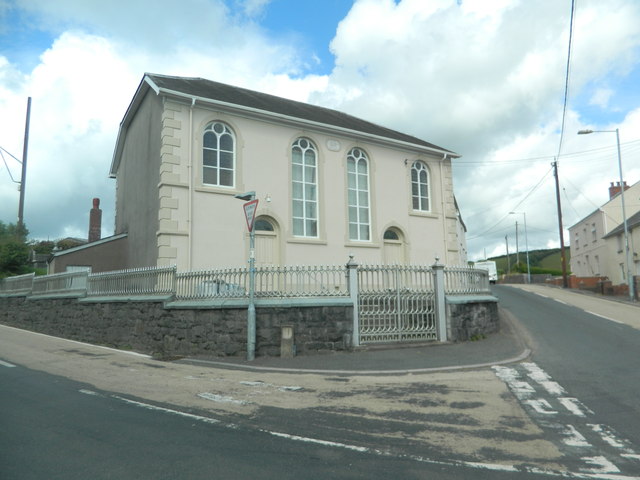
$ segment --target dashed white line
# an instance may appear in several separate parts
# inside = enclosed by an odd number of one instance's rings
[[[599,434],[602,439],[612,447],[621,449],[625,448],[625,444],[620,441],[616,437],[606,426],[599,424],[588,424],[589,428],[590,426],[594,432]]]
[[[218,424],[221,422],[215,419],[198,415],[188,413],[177,410],[161,407],[154,405],[136,401],[115,395],[113,397],[126,403],[134,405],[143,408],[154,411],[158,411],[171,414],[196,420],[206,423],[213,424]]]
[[[618,473],[620,472],[619,468],[605,457],[603,456],[597,456],[593,457],[582,457],[582,459],[585,463],[595,466],[592,468],[584,469],[585,471],[599,474]]]
[[[561,397],[557,400],[570,412],[575,415],[581,417],[586,417],[586,413],[593,414],[593,412],[581,403],[578,399],[571,397]]]
[[[562,440],[566,445],[576,447],[590,447],[592,446],[586,439],[583,435],[579,433],[575,427],[571,425],[566,425],[562,433],[566,438]]]
[[[0,365],[5,367],[12,368],[16,367],[16,365],[3,361],[0,360]]]
[[[611,321],[618,324],[625,324],[624,322],[614,319],[598,313],[590,311],[586,311],[585,309],[585,312],[598,317]]]
[[[260,431],[266,434],[295,441],[308,443],[358,452],[393,458],[403,458],[427,464],[455,467],[465,467],[493,471],[524,472],[543,474],[551,477],[574,478],[590,478],[602,480],[640,480],[640,477],[632,477],[624,475],[615,475],[614,472],[620,472],[614,465],[603,457],[583,457],[582,460],[589,464],[599,468],[586,469],[584,473],[565,471],[557,471],[541,469],[536,467],[474,462],[461,462],[453,460],[445,461],[437,460],[419,456],[396,454],[392,452],[356,445],[288,434],[274,431],[261,429]],[[233,424],[227,424],[215,419],[132,400],[116,395],[111,397],[132,405],[150,410],[171,414],[210,424],[216,424],[228,428],[238,428]],[[99,395],[89,390],[83,390],[82,393]]]
[[[538,399],[536,400],[528,400],[525,402],[540,414],[550,415],[554,415],[559,413],[553,409],[547,400],[543,399]]]

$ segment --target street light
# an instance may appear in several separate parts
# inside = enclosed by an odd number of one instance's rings
[[[623,179],[619,133],[619,129],[617,128],[614,130],[594,130],[586,129],[576,132],[580,135],[595,133],[615,133],[616,135],[618,162],[621,191],[620,195],[621,197],[622,210],[624,233],[625,246],[626,256],[625,260],[626,264],[626,273],[628,285],[629,296],[631,301],[635,300],[634,286],[633,277],[631,271],[631,266],[628,227],[625,204],[624,191],[625,191]]]
[[[253,223],[253,219],[255,215],[255,209],[257,205],[256,194],[255,190],[241,194],[234,195],[236,198],[250,203],[245,203],[245,213],[250,236],[249,269],[249,302],[247,314],[247,360],[251,361],[255,359],[256,331],[256,315],[254,295],[255,287],[255,235]],[[247,207],[254,204],[250,213]],[[251,219],[249,218],[251,213]]]
[[[527,263],[527,283],[531,284],[530,263],[529,259],[528,240],[527,226],[526,219],[526,213],[524,212],[509,212],[509,214],[522,214],[524,218],[525,236],[526,257]]]

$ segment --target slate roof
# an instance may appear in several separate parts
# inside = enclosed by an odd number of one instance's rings
[[[640,210],[627,219],[627,226],[630,233],[635,227],[640,226]],[[616,227],[607,234],[602,237],[607,238],[623,233],[624,229],[624,223],[622,223]]]
[[[178,77],[147,73],[145,77],[158,87],[160,91],[231,104],[303,120],[377,136],[398,141],[405,142],[449,154],[453,157],[460,156],[453,152],[420,139],[358,118],[338,111],[255,91],[229,85],[201,78]]]

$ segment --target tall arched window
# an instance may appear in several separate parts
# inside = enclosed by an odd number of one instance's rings
[[[313,143],[305,138],[299,138],[292,144],[292,209],[293,235],[305,237],[318,237],[318,203],[317,180],[317,151]]]
[[[413,210],[424,211],[430,211],[430,199],[429,173],[425,164],[421,161],[417,161],[413,163],[411,171],[412,195],[412,200]]]
[[[203,169],[202,176],[204,184],[217,186],[232,187],[235,185],[235,137],[232,131],[226,124],[219,122],[212,122],[205,128],[203,136]]]
[[[358,148],[353,148],[349,153],[347,157],[348,197],[349,239],[357,241],[370,241],[370,210],[368,160],[364,151]]]

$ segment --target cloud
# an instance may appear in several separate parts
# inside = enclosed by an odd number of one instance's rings
[[[515,228],[507,213],[517,205],[526,212],[533,228],[531,247],[544,248],[551,238],[557,237],[555,195],[550,165],[558,150],[568,44],[570,5],[562,2],[464,1],[461,5],[445,0],[424,1],[358,0],[340,25],[330,47],[337,60],[327,91],[312,98],[326,99],[332,106],[418,136],[464,155],[454,167],[455,192],[468,228],[472,257],[503,246],[505,233]],[[640,4],[618,1],[614,6],[586,0],[577,5],[571,83],[573,96],[588,84],[599,86],[610,73],[623,74],[637,64],[640,41],[636,25],[640,18]],[[575,157],[564,160],[560,156],[560,172],[578,186],[588,187],[589,196],[597,202],[604,202],[610,174],[599,163],[586,170]],[[578,112],[572,112],[570,101],[562,153],[584,150],[588,144],[574,134],[582,127]],[[593,209],[573,187],[575,208],[583,215]],[[635,172],[630,172],[630,179],[640,180]],[[603,89],[597,98],[606,100]],[[544,183],[532,192],[537,183],[544,179]]]
[[[611,98],[614,93],[613,90],[606,88],[601,88],[596,90],[589,101],[589,105],[594,105],[604,109],[608,107]]]
[[[187,0],[176,10],[173,2],[156,2],[151,10],[146,2],[132,2],[126,16],[112,4],[100,3],[89,9],[87,2],[60,0],[55,7],[48,2],[24,2],[24,7],[54,33],[54,41],[41,54],[34,70],[21,72],[18,66],[0,55],[0,103],[3,113],[0,123],[0,145],[18,157],[22,157],[22,141],[27,96],[33,97],[26,188],[25,221],[34,238],[57,238],[68,235],[86,237],[91,199],[100,196],[103,213],[103,235],[113,234],[115,182],[108,175],[119,124],[144,72],[205,77],[245,87],[270,91],[292,98],[307,100],[306,91],[323,89],[327,79],[317,75],[300,76],[303,63],[294,47],[267,39],[252,23],[240,24],[222,2]],[[0,185],[0,219],[6,222],[15,222],[18,200],[16,187],[3,170]],[[20,164],[11,159],[9,165],[14,178],[20,178]],[[190,24],[190,29],[176,27]]]
[[[314,62],[299,43],[287,41],[291,36],[272,38],[260,26],[261,15],[271,6],[265,1],[184,0],[177,8],[174,0],[93,2],[82,0],[12,0],[11,6],[24,14],[26,27],[45,32],[54,40],[41,49],[34,68],[27,68],[0,56],[0,144],[13,153],[21,153],[26,97],[33,96],[32,126],[27,185],[26,221],[34,236],[56,238],[64,235],[85,236],[92,196],[101,196],[105,234],[113,230],[113,181],[107,178],[118,125],[144,72],[203,77],[338,109],[425,139],[463,155],[454,162],[454,189],[467,227],[472,258],[504,248],[504,235],[515,235],[513,210],[527,212],[530,248],[542,248],[558,239],[553,177],[549,165],[558,154],[569,32],[570,3],[551,0],[534,2],[511,0],[357,0],[338,26],[330,47],[336,63],[329,76],[314,72]],[[615,137],[611,134],[574,135],[581,128],[620,129],[626,180],[633,183],[640,179],[640,104],[620,101],[619,83],[640,71],[640,5],[636,0],[577,1],[573,42],[569,107],[559,166],[566,225],[570,225],[606,201],[609,182],[616,179]],[[18,194],[5,173],[0,174],[0,219],[14,221]],[[588,126],[583,116],[592,101],[604,112],[622,106],[617,121]],[[2,22],[11,21],[11,10],[0,17]],[[13,161],[12,173],[20,171]]]

